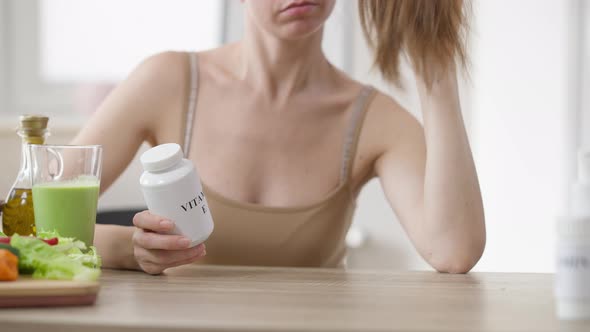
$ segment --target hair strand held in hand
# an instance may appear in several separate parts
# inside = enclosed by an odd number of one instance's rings
[[[438,75],[453,68],[456,62],[463,68],[467,68],[468,60],[466,49],[466,42],[469,29],[469,17],[471,13],[471,1],[455,0],[359,0],[359,12],[361,24],[368,43],[374,52],[374,63],[379,69],[385,79],[396,84],[400,84],[400,55],[405,53],[409,58],[411,64],[416,73],[422,77],[426,84],[430,88]]]

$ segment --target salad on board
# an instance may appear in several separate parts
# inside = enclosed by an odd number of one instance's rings
[[[74,238],[64,237],[55,232],[38,232],[37,237],[13,235],[9,237],[0,231],[0,281],[16,281],[20,275],[29,275],[35,279],[69,280],[86,281],[96,281],[100,275],[101,260],[94,246],[87,247],[85,243]]]

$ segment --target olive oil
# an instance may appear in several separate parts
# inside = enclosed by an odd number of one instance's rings
[[[12,187],[8,194],[5,204],[2,209],[2,230],[6,235],[11,236],[16,233],[20,235],[36,235],[34,212],[33,207],[32,187],[29,161],[27,155],[27,148],[29,144],[43,144],[47,133],[47,128],[48,118],[43,116],[29,115],[24,115],[20,117],[20,125],[16,133],[22,138],[21,163],[20,170]]]
[[[20,235],[35,235],[36,232],[32,196],[32,190],[28,189],[14,188],[9,194],[7,201],[3,208],[2,225],[3,231],[6,235],[11,236],[16,233]]]

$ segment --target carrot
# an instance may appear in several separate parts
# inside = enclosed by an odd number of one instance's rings
[[[4,249],[0,249],[0,281],[13,281],[17,280],[18,276],[18,258],[13,253],[8,250]]]

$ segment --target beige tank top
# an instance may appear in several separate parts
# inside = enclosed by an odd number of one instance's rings
[[[339,186],[319,202],[302,206],[288,207],[269,207],[236,201],[225,197],[203,184],[203,188],[214,220],[215,227],[213,233],[206,242],[207,256],[199,262],[206,264],[310,267],[338,267],[343,265],[346,252],[345,237],[350,226],[355,208],[355,198],[350,185],[351,181],[350,177],[362,124],[367,107],[375,93],[372,87],[366,85],[352,105],[350,124],[345,135]],[[185,157],[188,157],[193,131],[193,122],[196,110],[198,91],[198,65],[196,53],[189,53],[191,74],[189,102],[186,117],[184,144]]]

